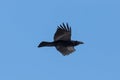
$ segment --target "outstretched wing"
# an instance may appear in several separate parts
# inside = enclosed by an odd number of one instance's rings
[[[61,54],[65,56],[65,55],[69,55],[71,53],[75,51],[74,47],[70,46],[70,47],[58,46],[56,46],[56,48]]]
[[[54,36],[54,41],[61,40],[71,40],[71,26],[70,28],[67,22],[65,26],[64,22],[62,25],[58,26],[57,30]]]

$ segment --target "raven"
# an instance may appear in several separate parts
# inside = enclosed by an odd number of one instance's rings
[[[49,46],[47,47],[54,46],[55,46],[58,51],[63,55],[66,56],[64,55],[69,55],[71,53],[75,51],[74,46],[76,46],[80,44],[85,44],[83,42],[79,41],[77,41],[71,40],[71,26],[70,28],[67,22],[66,25],[63,23],[61,24],[59,25],[61,26],[58,26],[57,30],[54,35],[54,41],[53,42],[49,42],[43,41],[38,45],[38,47],[42,47]]]

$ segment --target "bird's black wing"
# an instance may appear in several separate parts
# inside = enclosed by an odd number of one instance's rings
[[[65,46],[56,46],[56,48],[61,54],[65,56],[66,55],[68,55],[76,50],[74,48],[73,46],[63,47]]]
[[[65,26],[64,22],[62,25],[58,26],[57,30],[54,36],[54,41],[60,40],[64,40],[67,41],[71,40],[71,26],[70,28],[67,22]],[[58,51],[63,55],[68,55],[76,50],[74,48],[73,46],[68,47],[70,46],[67,47],[59,45],[58,45],[56,46],[55,46]]]
[[[64,22],[62,25],[58,26],[56,33],[54,35],[54,41],[61,40],[67,40],[65,41],[70,40],[71,40],[71,26],[70,28],[67,22],[65,26]]]

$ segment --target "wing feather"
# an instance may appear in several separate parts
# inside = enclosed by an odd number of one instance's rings
[[[71,53],[75,51],[74,47],[70,46],[68,47],[60,46],[56,46],[56,48],[61,54],[65,56],[65,55],[69,55]]]
[[[71,40],[71,26],[70,28],[67,22],[65,26],[64,22],[62,25],[58,26],[57,30],[54,36],[54,41],[61,40]]]

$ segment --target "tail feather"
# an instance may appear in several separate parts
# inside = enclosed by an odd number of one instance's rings
[[[46,42],[45,41],[41,42],[38,46],[39,47],[51,46],[53,46],[55,45],[51,42]]]

